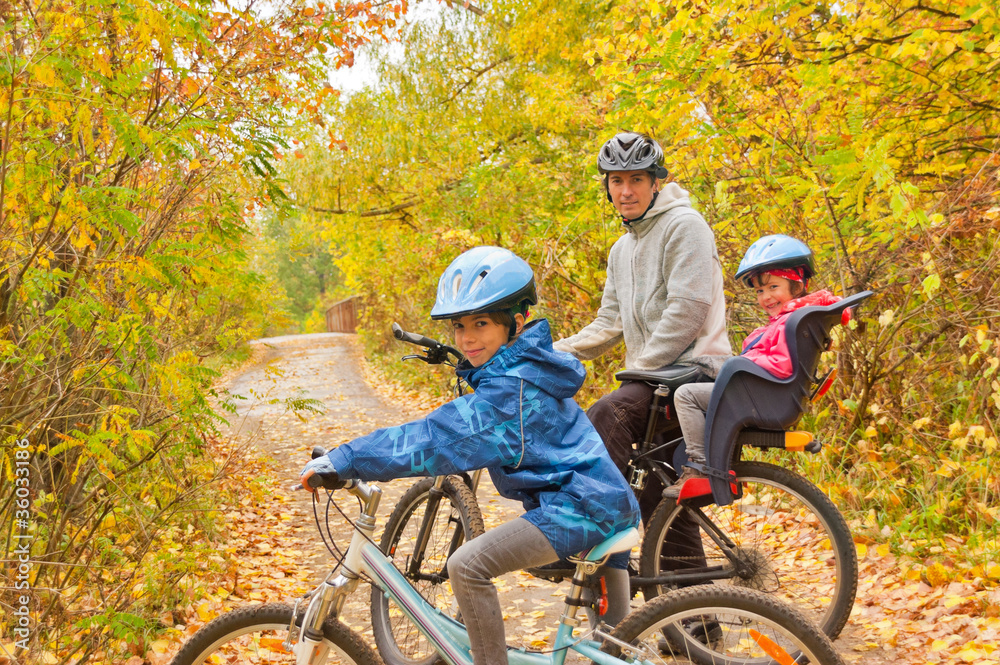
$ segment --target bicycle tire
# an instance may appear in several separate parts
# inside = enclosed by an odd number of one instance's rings
[[[744,579],[733,577],[731,583],[777,594],[801,611],[832,639],[839,635],[849,617],[855,599],[858,569],[857,556],[850,530],[841,513],[821,490],[799,474],[775,465],[756,461],[741,461],[732,467],[743,484],[743,497],[728,506],[712,505],[702,508],[706,516],[726,533],[743,553],[753,572]],[[673,524],[694,514],[686,505],[664,499],[654,511],[645,534],[640,559],[641,577],[657,577],[664,571],[690,567],[697,545],[689,546],[668,535]],[[731,565],[713,540],[699,530],[707,565]],[[647,601],[662,593],[664,588],[657,585],[643,588]]]
[[[295,655],[283,647],[293,612],[292,606],[284,603],[274,603],[237,609],[217,617],[194,633],[172,660],[170,665],[200,665],[207,662],[246,663],[260,664],[271,663],[295,665]],[[359,636],[338,620],[331,617],[323,624],[324,642],[329,649],[327,665],[380,665],[379,656]]]
[[[787,604],[770,595],[746,588],[727,585],[702,585],[675,590],[659,596],[630,613],[610,635],[614,638],[645,649],[643,655],[653,663],[696,663],[700,665],[771,665],[781,662],[809,662],[815,665],[844,665],[830,640],[822,631]],[[602,650],[625,659],[619,646],[607,640]],[[694,637],[700,631],[711,636],[704,640]]]
[[[457,617],[457,607],[452,606],[453,598],[449,589],[429,581],[412,579],[406,565],[414,554],[410,549],[416,541],[434,478],[425,478],[411,486],[402,497],[387,521],[379,546],[395,563],[421,595],[432,605]],[[452,547],[456,524],[462,527],[462,542],[484,534],[484,525],[480,509],[472,490],[457,476],[449,476],[442,487],[444,494],[426,552],[422,556],[424,563],[421,568],[443,572]],[[373,634],[379,653],[387,665],[430,665],[439,661],[437,653],[412,622],[377,588],[373,588],[371,600]],[[446,499],[449,508],[447,512],[440,510]]]

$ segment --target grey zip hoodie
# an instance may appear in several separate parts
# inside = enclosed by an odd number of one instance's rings
[[[611,248],[601,306],[595,320],[577,334],[556,342],[555,348],[587,360],[598,357],[624,339],[626,347],[626,369],[651,370],[674,364],[699,365],[713,378],[724,360],[732,354],[726,331],[723,277],[712,230],[700,214],[692,208],[688,192],[675,183],[668,183],[662,188],[653,207],[640,219],[624,225],[627,231]]]

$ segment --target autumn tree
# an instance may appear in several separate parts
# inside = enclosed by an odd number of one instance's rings
[[[402,36],[403,55],[374,54],[379,65],[377,82],[347,99],[330,100],[328,131],[309,143],[304,159],[287,163],[290,199],[315,219],[334,248],[347,287],[365,299],[363,328],[377,347],[390,350],[389,324],[394,319],[414,329],[448,335],[446,327],[433,328],[427,319],[439,274],[451,259],[475,244],[497,244],[514,249],[534,266],[544,299],[535,314],[549,317],[556,329],[579,327],[597,309],[604,281],[603,268],[609,246],[618,237],[620,222],[604,198],[593,167],[603,125],[597,107],[602,95],[588,76],[582,43],[601,21],[605,8],[588,3],[499,2],[470,11],[459,6],[411,26]],[[613,358],[596,365],[600,373],[613,365]]]
[[[328,243],[316,235],[315,215],[286,208],[268,212],[262,221],[262,240],[255,254],[261,272],[272,276],[276,284],[280,286],[283,304],[289,315],[289,326],[285,330],[273,322],[268,334],[278,334],[284,332],[320,332],[306,329],[311,315],[317,310],[323,311],[340,297],[340,278]]]
[[[4,579],[14,579],[18,563],[12,548],[26,539],[31,542],[31,622],[30,662],[122,661],[125,651],[142,654],[158,608],[171,606],[186,590],[177,582],[205,560],[174,548],[173,538],[210,523],[193,512],[204,485],[221,470],[201,452],[218,419],[210,402],[213,358],[259,331],[268,315],[271,289],[246,257],[255,211],[279,192],[272,178],[291,126],[324,121],[316,112],[329,90],[325,69],[353,59],[353,50],[379,34],[403,8],[394,4],[301,2],[115,2],[0,2],[3,54],[0,64],[0,397],[0,526],[6,550]],[[21,450],[28,450],[30,507],[19,502]],[[0,595],[6,609],[20,592],[7,588]],[[11,636],[11,614],[4,609],[0,631]]]
[[[850,476],[832,473],[829,486],[853,507],[878,509],[877,528],[892,523],[898,533],[925,535],[944,531],[974,535],[997,520],[996,425],[1000,399],[997,314],[998,193],[1000,118],[995,82],[1000,56],[1000,18],[996,4],[976,0],[830,3],[696,0],[668,5],[625,1],[611,8],[607,33],[588,42],[593,74],[605,89],[609,123],[648,128],[666,141],[668,168],[695,191],[713,222],[731,272],[751,239],[767,233],[789,233],[808,241],[818,255],[822,282],[843,293],[872,288],[878,295],[851,327],[842,344],[837,408],[821,411],[816,423],[836,442],[834,453]],[[732,332],[748,331],[749,299],[737,295]]]

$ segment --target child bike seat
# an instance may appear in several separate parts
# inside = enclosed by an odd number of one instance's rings
[[[841,323],[843,310],[855,307],[872,295],[872,291],[865,291],[845,298],[833,305],[804,307],[792,313],[786,323],[786,338],[793,367],[793,375],[781,380],[743,356],[730,358],[724,364],[716,380],[706,414],[705,438],[707,455],[706,473],[710,476],[713,499],[718,505],[729,505],[734,499],[729,473],[732,461],[739,458],[739,435],[744,429],[773,430],[786,430],[798,422],[817,379],[815,373],[822,352],[826,350],[831,340],[830,330]]]
[[[664,386],[673,390],[684,384],[699,381],[704,375],[702,368],[695,366],[671,365],[655,370],[626,370],[615,373],[615,377],[619,382],[630,381],[640,381],[660,386]]]

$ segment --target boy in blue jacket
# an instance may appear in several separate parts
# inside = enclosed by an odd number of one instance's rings
[[[543,319],[524,325],[528,306],[537,303],[533,274],[529,265],[506,249],[479,246],[460,255],[441,276],[431,318],[452,320],[457,348],[466,356],[456,370],[476,391],[440,407],[421,420],[379,430],[349,442],[310,462],[301,473],[305,488],[312,473],[380,481],[402,477],[443,475],[487,468],[500,495],[521,501],[527,513],[462,545],[447,563],[451,584],[469,634],[475,665],[505,665],[507,661],[503,616],[492,578],[516,570],[544,565],[591,548],[616,533],[638,524],[638,505],[628,484],[611,460],[598,433],[572,398],[582,384],[586,370],[570,354],[554,351],[548,322]],[[605,572],[609,598],[608,624],[617,623],[628,610],[627,555],[614,555]]]

